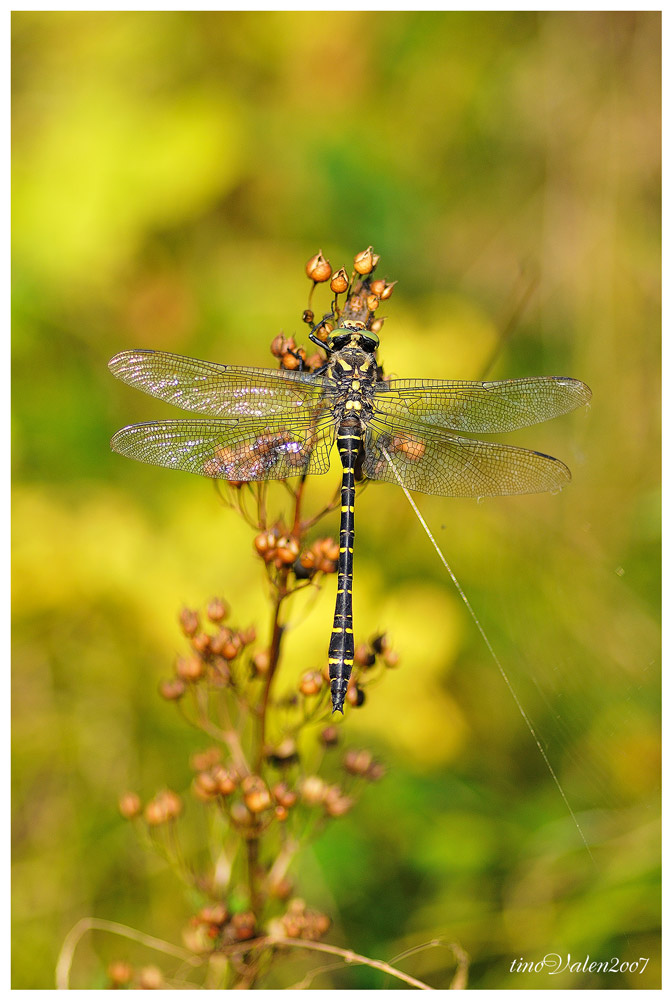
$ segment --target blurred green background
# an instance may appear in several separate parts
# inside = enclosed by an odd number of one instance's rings
[[[458,942],[471,956],[470,985],[479,988],[656,988],[659,984],[659,354],[660,16],[656,13],[431,13],[21,12],[13,15],[14,138],[13,399],[14,517],[14,987],[52,987],[56,956],[66,932],[82,915],[106,916],[176,942],[191,910],[172,874],[141,848],[116,811],[118,792],[189,785],[188,754],[202,743],[155,694],[183,645],[175,619],[182,604],[201,606],[215,593],[230,598],[237,623],[265,626],[268,607],[248,528],[218,502],[207,481],[125,461],[109,452],[110,435],[126,422],[180,414],[115,382],[105,364],[116,351],[133,347],[159,348],[232,364],[272,365],[268,344],[280,330],[306,337],[299,319],[309,290],[302,265],[320,246],[336,268],[370,243],[382,257],[382,274],[400,282],[387,308],[380,355],[387,371],[403,376],[477,378],[509,330],[489,378],[563,373],[586,380],[595,393],[591,408],[507,439],[557,455],[571,466],[575,480],[561,495],[490,500],[417,499],[507,671],[592,849],[592,861],[514,701],[399,489],[374,483],[359,498],[354,601],[357,636],[388,630],[403,663],[344,724],[348,744],[372,746],[390,774],[303,856],[292,873],[303,896],[335,919],[329,940],[384,959],[437,936]],[[335,582],[329,580],[309,618],[288,639],[287,671],[324,664]],[[75,961],[74,985],[96,985],[110,957],[156,958],[102,934],[84,941]],[[553,952],[577,961],[640,961],[640,972],[511,973],[512,961],[536,961]],[[450,982],[451,957],[439,948],[404,961],[405,969],[440,988]],[[315,985],[345,988],[390,986],[378,973],[352,968],[321,977]],[[339,480],[335,469],[307,495],[317,505]],[[279,985],[293,982],[310,963],[296,957]]]

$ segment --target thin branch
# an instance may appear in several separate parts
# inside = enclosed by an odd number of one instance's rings
[[[339,956],[347,964],[359,964],[374,968],[384,973],[392,976],[418,989],[427,990],[434,990],[431,986],[411,976],[381,960],[372,959],[350,950],[320,942],[275,936],[268,936],[239,944],[225,947],[221,949],[223,954],[234,954],[265,947],[282,947],[299,948]]]
[[[182,948],[117,922],[93,917],[86,917],[78,921],[68,933],[61,948],[56,965],[55,975],[56,989],[70,989],[70,973],[75,950],[84,935],[93,930],[101,930],[128,938],[155,950],[179,959],[193,966],[201,966],[204,960]]]

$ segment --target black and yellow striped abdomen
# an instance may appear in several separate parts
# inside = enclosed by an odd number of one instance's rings
[[[354,643],[352,609],[352,593],[354,530],[355,466],[362,444],[361,422],[355,417],[346,417],[340,424],[337,439],[337,445],[343,466],[341,493],[341,512],[337,593],[332,633],[329,648],[329,672],[333,711],[342,711],[354,659]]]

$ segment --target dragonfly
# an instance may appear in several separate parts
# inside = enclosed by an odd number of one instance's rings
[[[327,473],[335,443],[342,467],[339,550],[335,609],[328,655],[332,710],[342,712],[354,659],[353,606],[352,602],[355,498],[356,483],[362,479],[393,483],[424,494],[475,498],[560,491],[572,478],[565,463],[541,452],[476,438],[472,435],[506,433],[557,417],[589,402],[592,392],[583,382],[567,377],[545,376],[493,381],[463,381],[416,378],[386,380],[376,361],[379,337],[361,321],[341,320],[323,341],[312,331],[310,336],[326,353],[326,363],[315,371],[255,368],[224,365],[151,350],[122,351],[108,363],[113,374],[127,384],[178,407],[201,415],[199,419],[160,420],[123,427],[111,439],[112,450],[132,459],[217,480],[253,483]]]

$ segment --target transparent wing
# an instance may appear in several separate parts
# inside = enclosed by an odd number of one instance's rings
[[[445,432],[435,432],[431,435],[415,436],[409,432],[398,431],[391,433],[385,425],[375,420],[368,425],[365,441],[365,456],[363,471],[368,478],[398,484],[400,480],[409,490],[444,496],[479,497],[546,492],[557,492],[571,480],[570,470],[559,460],[538,452],[492,442],[473,441]]]
[[[486,382],[452,381],[440,381],[420,379],[393,380],[389,383],[380,383],[375,394],[375,414],[381,422],[408,427],[415,425],[436,427],[468,433],[502,433],[539,423],[572,410],[589,402],[592,394],[588,386],[578,380],[562,377],[531,377],[512,380]]]
[[[290,423],[279,420],[177,420],[157,421],[128,426],[117,432],[112,439],[111,446],[114,451],[138,461],[218,479],[240,482],[290,478],[308,473],[319,474],[327,472],[335,431],[334,420],[327,416],[319,420],[295,418]]]
[[[162,351],[136,350],[119,353],[108,364],[113,374],[126,383],[183,409],[220,417],[260,417],[276,415],[289,415],[316,404],[330,389],[329,383],[321,377],[308,373],[229,366],[187,358]]]

